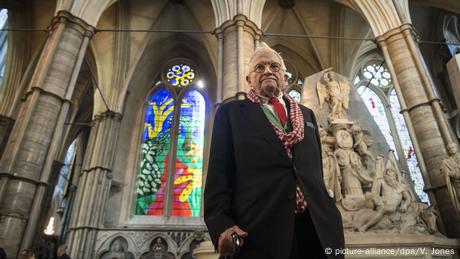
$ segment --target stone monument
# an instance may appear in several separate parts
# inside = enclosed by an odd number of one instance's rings
[[[314,110],[318,118],[323,160],[324,181],[328,193],[333,197],[342,216],[346,237],[346,246],[372,252],[367,254],[366,258],[381,257],[380,252],[371,248],[406,249],[412,249],[417,242],[426,254],[413,254],[413,258],[423,255],[423,258],[438,258],[431,252],[440,247],[458,249],[455,240],[446,239],[438,230],[436,220],[439,214],[435,208],[425,203],[417,202],[416,195],[399,168],[394,152],[384,145],[377,148],[372,147],[374,143],[382,143],[382,135],[366,108],[350,114],[360,114],[358,120],[349,114],[352,107],[366,107],[360,98],[349,98],[353,91],[349,80],[328,68],[306,79],[301,103]],[[446,178],[452,198],[455,202],[457,213],[460,213],[460,202],[456,195],[460,187],[460,157],[455,146],[447,159],[445,157],[441,171]],[[403,254],[395,255],[384,258],[400,258]],[[346,258],[353,258],[355,254],[348,254]]]

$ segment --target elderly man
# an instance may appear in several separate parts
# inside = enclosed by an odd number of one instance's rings
[[[313,112],[309,109],[297,104],[291,97],[282,93],[282,88],[287,84],[286,68],[280,55],[265,44],[255,50],[250,62],[250,70],[246,78],[250,88],[246,100],[232,101],[221,106],[216,113],[212,138],[208,171],[204,196],[204,218],[214,245],[222,256],[234,254],[234,242],[242,238],[241,251],[233,258],[262,259],[338,258],[344,255],[334,256],[344,245],[344,240],[341,216],[332,199],[328,194],[323,181],[321,151],[316,121]]]

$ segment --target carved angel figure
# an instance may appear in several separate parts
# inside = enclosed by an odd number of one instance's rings
[[[332,68],[328,68],[322,72],[320,79],[317,83],[317,92],[320,106],[322,106],[326,101],[329,105],[330,111],[328,118],[331,122],[335,119],[339,119],[343,118],[343,108],[348,109],[350,86],[347,80],[338,81],[336,77],[336,73],[332,71],[331,72]]]

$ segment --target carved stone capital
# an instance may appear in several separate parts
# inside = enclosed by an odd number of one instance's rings
[[[87,37],[91,39],[94,35],[96,30],[96,28],[92,26],[80,18],[75,16],[69,12],[67,11],[62,10],[57,13],[57,14],[52,20],[49,26],[47,27],[51,34],[59,25],[60,24],[65,24],[65,25],[78,31],[85,37]]]
[[[225,35],[229,32],[233,31],[237,29],[237,27],[243,27],[244,31],[249,32],[255,39],[256,37],[260,38],[263,33],[261,29],[252,21],[248,19],[245,15],[239,14],[232,19],[233,20],[228,20],[225,22],[220,26],[214,30],[214,33],[218,39],[221,38],[225,38]]]
[[[94,123],[105,120],[112,120],[121,121],[122,117],[122,114],[120,113],[109,110],[108,110],[96,115],[95,115],[93,120],[92,123]]]
[[[380,46],[385,45],[386,45],[390,42],[402,39],[405,37],[411,37],[415,40],[413,41],[418,41],[419,37],[419,35],[412,24],[407,23],[392,29],[377,37],[376,36],[376,41]]]

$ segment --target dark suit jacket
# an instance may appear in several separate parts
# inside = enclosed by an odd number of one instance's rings
[[[321,148],[314,115],[310,109],[301,106],[305,124],[304,139],[293,147],[293,160],[289,158],[279,139],[260,106],[248,100],[239,100],[224,104],[218,110],[215,116],[207,178],[204,194],[204,218],[213,243],[216,248],[219,236],[226,228],[237,225],[248,233],[239,258],[288,259],[294,232],[295,187],[297,179],[308,203],[308,209],[322,246],[333,250],[344,247],[344,237],[341,216],[332,199],[328,194],[323,180],[322,171]]]

